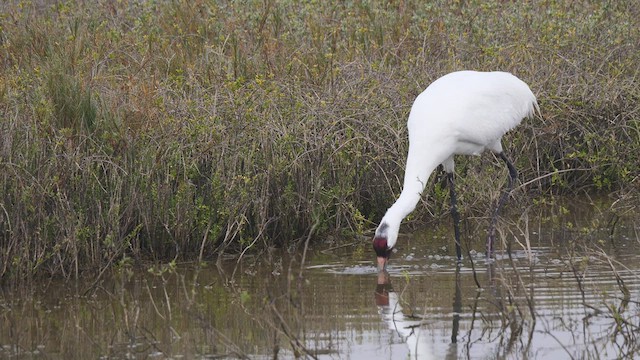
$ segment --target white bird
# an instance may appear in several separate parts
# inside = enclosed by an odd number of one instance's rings
[[[457,209],[454,182],[454,155],[479,155],[485,150],[490,150],[499,156],[506,164],[509,170],[508,190],[501,197],[493,214],[487,242],[487,257],[492,255],[496,216],[517,176],[516,170],[503,151],[501,139],[505,133],[518,125],[524,118],[533,116],[539,110],[536,98],[526,83],[509,73],[499,72],[458,71],[446,75],[433,82],[416,98],[411,109],[407,124],[408,129],[409,145],[402,192],[394,204],[387,210],[374,235],[373,246],[376,253],[379,269],[384,269],[392,249],[396,243],[401,222],[410,213],[414,210],[430,175],[438,165],[442,164],[449,181],[451,200],[451,212],[454,222],[456,252],[459,261],[461,257]]]

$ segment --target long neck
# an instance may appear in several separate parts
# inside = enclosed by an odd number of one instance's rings
[[[416,205],[420,199],[421,193],[413,189],[414,191],[409,190],[405,187],[400,196],[392,206],[387,211],[381,221],[380,224],[379,230],[385,230],[388,241],[388,247],[391,248],[395,245],[402,220],[410,213],[414,210]]]
[[[399,197],[393,205],[388,209],[377,230],[375,235],[383,235],[378,232],[386,231],[388,242],[388,247],[392,248],[396,243],[400,225],[403,219],[414,210],[421,197],[422,192],[432,171],[444,160],[441,156],[432,156],[429,160],[423,156],[419,156],[426,151],[410,146],[405,173],[404,184],[403,189]]]
[[[414,210],[421,197],[421,189],[408,189],[405,187],[396,202],[388,209],[381,221],[387,223],[391,227],[399,227],[402,220]]]

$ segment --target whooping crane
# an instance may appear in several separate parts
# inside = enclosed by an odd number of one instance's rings
[[[454,184],[454,155],[479,155],[485,150],[491,150],[506,163],[510,174],[507,189],[500,198],[493,214],[486,245],[487,257],[492,256],[497,215],[513,185],[518,172],[503,151],[501,139],[505,133],[518,125],[524,118],[533,116],[539,110],[536,98],[526,83],[509,73],[499,72],[458,71],[446,75],[433,82],[414,101],[407,121],[409,145],[402,192],[396,201],[387,211],[375,232],[373,243],[379,270],[384,269],[392,249],[396,243],[401,221],[414,210],[430,175],[438,165],[442,164],[447,176],[450,189],[451,213],[454,224],[456,255],[461,260],[459,217],[456,206],[456,196]]]

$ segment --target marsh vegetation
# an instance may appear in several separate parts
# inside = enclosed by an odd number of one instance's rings
[[[10,1],[0,5],[0,279],[22,281],[43,275],[77,278],[83,272],[99,273],[148,261],[217,260],[225,256],[298,246],[303,240],[338,239],[370,232],[399,191],[407,146],[405,122],[413,98],[438,76],[459,69],[508,70],[526,81],[538,96],[543,116],[529,121],[507,136],[506,147],[521,173],[514,201],[527,205],[554,194],[572,192],[615,192],[630,205],[638,200],[638,158],[640,139],[638,74],[640,29],[638,7],[629,2],[502,1],[353,1],[335,2],[313,1]],[[462,217],[484,218],[501,185],[485,179],[507,177],[490,156],[459,160]],[[447,214],[447,196],[437,178],[430,180],[424,205],[409,219],[407,230]]]

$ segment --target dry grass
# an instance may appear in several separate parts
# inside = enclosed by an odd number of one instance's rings
[[[436,77],[454,70],[467,69],[511,71],[529,83],[538,97],[545,118],[531,120],[504,139],[529,191],[548,192],[632,189],[637,187],[640,136],[638,76],[640,26],[638,8],[629,3],[550,1],[511,2],[487,1],[313,2],[281,1],[220,2],[200,1],[75,1],[7,1],[0,6],[0,278],[30,278],[38,274],[77,276],[80,272],[139,260],[206,259],[225,253],[293,244],[308,237],[313,224],[316,238],[338,230],[359,233],[371,228],[399,192],[407,144],[404,123],[413,98]],[[467,212],[483,212],[499,188],[483,180],[502,169],[483,166],[490,158],[461,160],[460,202]],[[446,209],[446,194],[431,182],[425,212],[438,215]]]

